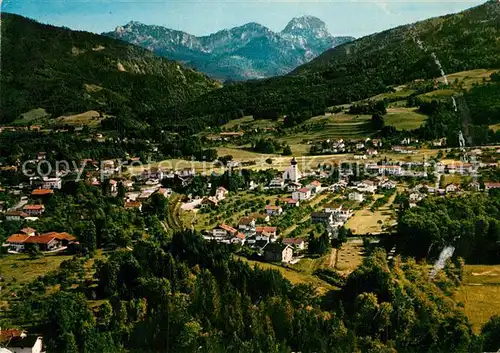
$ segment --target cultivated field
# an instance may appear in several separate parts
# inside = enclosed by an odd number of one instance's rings
[[[414,90],[410,89],[405,85],[403,85],[395,88],[395,92],[393,92],[383,93],[372,97],[366,100],[365,100],[361,102],[368,101],[375,101],[387,99],[389,100],[396,99],[401,99],[403,100],[415,92]]]
[[[278,139],[291,145],[300,144],[306,141],[320,141],[330,139],[342,138],[346,139],[363,138],[371,136],[374,132],[371,127],[370,123],[371,115],[350,115],[342,112],[337,114],[313,117],[300,126],[289,131],[286,136]]]
[[[262,129],[267,128],[274,128],[277,122],[275,121],[261,119],[259,120],[254,120],[252,116],[246,116],[241,118],[233,120],[229,122],[222,126],[223,129],[232,131],[234,130],[238,130],[242,128],[249,129],[254,129],[258,128]],[[283,120],[279,120],[279,122]]]

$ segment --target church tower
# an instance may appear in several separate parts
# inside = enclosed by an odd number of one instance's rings
[[[285,181],[296,182],[301,178],[301,174],[299,169],[298,168],[298,163],[295,157],[291,160],[290,165],[290,166],[283,174],[283,178]]]

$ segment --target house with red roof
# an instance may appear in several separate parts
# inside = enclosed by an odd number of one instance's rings
[[[31,236],[24,234],[14,234],[7,238],[6,241],[1,245],[4,247],[8,247],[10,251],[11,250],[15,252],[19,252],[24,250],[24,241]]]
[[[70,244],[76,242],[76,238],[68,233],[64,232],[61,233],[57,232],[51,232],[39,235],[17,234],[12,235],[1,245],[8,248],[10,252],[17,253],[26,250],[27,246],[33,245],[37,245],[41,251],[53,251],[62,250]],[[27,231],[26,228],[23,230]]]
[[[127,209],[139,209],[137,210],[142,211],[142,203],[137,201],[128,201],[124,203],[124,208]]]
[[[297,250],[301,250],[299,251],[305,250],[306,246],[304,239],[298,238],[287,238],[282,240],[283,245],[289,245],[293,247]]]
[[[215,240],[220,240],[224,239],[231,238],[237,234],[238,232],[236,229],[228,225],[224,224],[221,224],[212,229],[212,235]]]
[[[281,202],[283,202],[286,206],[293,207],[299,207],[300,203],[300,201],[292,198],[285,198],[287,199],[282,199]]]
[[[266,214],[268,214],[270,216],[277,216],[282,214],[283,212],[283,210],[281,206],[278,206],[268,205],[264,208],[266,209]]]
[[[311,189],[307,188],[302,188],[298,190],[297,190],[292,193],[292,199],[297,200],[308,200],[312,197],[312,193]]]
[[[307,184],[307,188],[310,189],[312,194],[314,194],[318,193],[322,191],[322,187],[321,183],[317,180],[312,181],[308,186]]]
[[[45,197],[54,194],[54,191],[51,189],[45,189],[39,188],[41,189],[36,189],[32,191],[31,196],[36,197]]]
[[[231,240],[232,243],[237,243],[243,245],[246,239],[246,235],[240,232],[237,232]]]
[[[218,207],[218,200],[216,197],[210,196],[209,197],[205,197],[200,204],[200,208],[214,208]]]
[[[496,182],[485,182],[484,184],[484,188],[487,192],[488,191],[492,189],[500,189],[500,183]]]
[[[256,232],[257,236],[262,235],[270,236],[272,237],[276,237],[277,235],[277,227],[267,226],[257,226],[256,228]]]
[[[19,221],[30,216],[26,213],[21,211],[7,211],[5,214],[6,220],[9,221]]]
[[[45,206],[43,205],[25,205],[22,210],[30,216],[40,216],[44,213],[45,209]]]

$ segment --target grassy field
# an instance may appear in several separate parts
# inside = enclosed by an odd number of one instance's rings
[[[15,120],[14,119],[13,125],[23,125],[32,124],[43,123],[47,120],[46,119],[50,117],[50,115],[45,109],[41,108],[38,108],[22,114]]]
[[[39,276],[44,275],[59,268],[60,264],[64,261],[72,258],[74,256],[66,255],[59,255],[53,254],[44,256],[39,259],[30,259],[29,256],[22,254],[17,255],[11,254],[0,257],[0,276],[4,278],[4,282],[2,285],[1,297],[8,297],[11,293],[16,291],[25,284],[34,280]]]
[[[464,181],[468,183],[472,182],[472,177],[468,176],[454,175],[445,174],[447,175],[442,175],[442,185],[446,186],[450,184],[456,184],[461,185]]]
[[[437,100],[445,98],[451,98],[457,92],[453,89],[442,89],[434,91],[433,91],[417,96],[425,100],[430,100],[437,99]]]
[[[416,91],[409,89],[406,85],[402,85],[395,88],[395,92],[390,92],[379,94],[361,102],[370,101],[374,101],[383,100],[385,99],[392,100],[397,98],[401,98],[403,100]]]
[[[328,253],[327,255],[317,258],[305,257],[295,264],[290,267],[297,270],[301,272],[312,274],[315,270],[324,268],[328,268],[330,263],[330,256]]]
[[[386,205],[373,212],[370,211],[370,204],[361,210],[355,212],[354,216],[347,221],[345,227],[351,229],[354,234],[364,235],[369,233],[374,234],[382,232],[384,226],[390,226],[394,220],[394,212],[390,208],[390,206],[394,201],[396,194],[394,194]],[[381,195],[376,195],[375,198],[382,197]]]
[[[354,271],[356,268],[360,266],[363,260],[364,252],[363,244],[362,240],[358,239],[352,239],[347,242],[343,244],[340,250],[338,250],[336,259],[335,268],[340,272],[345,275],[347,275]]]
[[[416,129],[420,127],[427,117],[424,115],[417,112],[417,108],[389,108],[387,113],[384,117],[384,121],[386,125],[390,125],[394,127],[399,130],[411,130]]]
[[[269,128],[271,129],[276,127],[277,123],[283,122],[283,119],[277,121],[267,120],[266,119],[254,120],[252,116],[245,116],[242,118],[232,120],[221,126],[225,130],[229,130],[252,129],[265,129]]]
[[[243,257],[236,256],[237,258],[247,263],[251,266],[257,266],[263,269],[268,269],[277,270],[288,280],[293,284],[300,284],[304,283],[311,284],[316,287],[319,293],[324,293],[329,290],[336,289],[333,286],[313,275],[307,271],[288,268],[273,264],[264,262],[249,260]]]
[[[0,259],[0,272],[2,277],[8,282],[14,282],[19,284],[23,284],[31,281],[35,279],[39,276],[58,268],[60,264],[64,261],[72,258],[74,256],[68,255],[60,255],[54,254],[46,255],[38,259],[30,259],[29,255],[19,254],[9,254],[7,255],[3,255]]]
[[[473,84],[481,84],[483,81],[483,79],[489,80],[490,75],[498,70],[476,69],[472,70],[454,73],[447,75],[448,81],[452,84],[454,84],[456,80],[463,85],[464,88],[468,89],[472,88]],[[444,82],[444,78],[439,78],[438,81],[440,82]]]
[[[80,126],[98,127],[103,119],[104,119],[99,112],[93,110],[78,114],[58,117],[56,121],[61,124]]]
[[[473,329],[478,333],[481,327],[494,315],[500,315],[500,301],[497,299],[500,298],[500,265],[466,265],[466,274],[462,285],[456,294],[456,299],[460,302],[464,303],[464,311],[473,326]]]
[[[246,116],[241,118],[232,120],[221,127],[226,130],[238,130],[243,128],[248,129],[254,129],[258,128],[262,129],[267,128],[274,128],[277,122],[269,120],[254,120],[252,116]],[[283,120],[279,120],[279,122]]]
[[[293,145],[304,143],[306,141],[319,141],[328,139],[343,138],[357,138],[368,137],[372,135],[373,131],[370,124],[371,115],[350,115],[343,112],[337,114],[313,117],[305,123],[289,132],[288,135],[279,139],[281,141]]]

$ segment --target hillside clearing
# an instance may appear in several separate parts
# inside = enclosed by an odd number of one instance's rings
[[[76,126],[81,126],[98,127],[103,119],[105,119],[102,114],[94,110],[91,110],[86,112],[78,114],[73,115],[61,116],[56,119],[57,123]]]
[[[384,121],[386,125],[394,126],[398,130],[411,130],[418,129],[423,123],[428,116],[421,114],[417,112],[417,108],[389,108],[386,115],[384,117]]]
[[[468,89],[472,88],[473,84],[479,84],[483,82],[483,80],[488,80],[492,73],[498,72],[498,70],[478,69],[474,69],[476,70],[471,70],[453,73],[448,75],[447,76],[448,81],[453,84],[458,80],[459,84],[462,84],[464,88]],[[440,82],[444,82],[444,78],[441,77],[437,79]]]
[[[334,287],[322,280],[311,274],[304,273],[299,271],[287,268],[274,264],[251,260],[245,258],[240,256],[236,256],[236,258],[242,261],[248,263],[251,267],[256,266],[262,269],[267,269],[276,270],[280,272],[283,276],[293,284],[311,284],[315,286],[317,290],[321,293],[325,293],[326,291],[334,289]]]
[[[13,125],[21,125],[38,123],[42,123],[46,121],[46,119],[50,117],[50,115],[45,109],[41,108],[36,108],[38,109],[33,109],[27,112],[22,114],[15,120],[14,119]]]
[[[239,130],[240,128],[251,129],[255,129],[259,128],[261,129],[270,128],[274,128],[278,122],[282,122],[283,119],[276,121],[269,120],[265,119],[254,120],[252,116],[246,116],[241,118],[232,120],[222,126],[222,129],[227,130]]]
[[[2,285],[2,297],[7,297],[11,293],[15,293],[24,285],[34,280],[38,277],[46,274],[59,268],[60,264],[64,261],[70,259],[74,256],[53,254],[43,256],[38,259],[30,259],[29,255],[19,254],[20,255],[8,254],[10,255],[5,255],[0,258],[0,274],[4,281]]]
[[[363,242],[361,239],[350,239],[338,250],[337,255],[335,268],[344,275],[348,275],[360,266],[363,260],[364,253]]]

